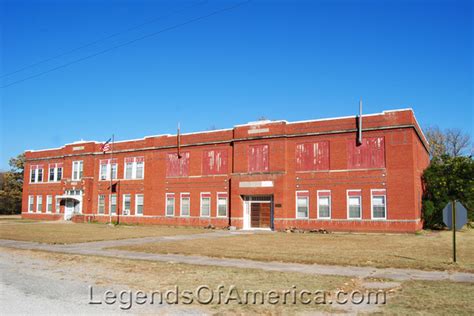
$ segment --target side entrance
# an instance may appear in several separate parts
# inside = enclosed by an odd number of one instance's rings
[[[243,229],[252,229],[273,230],[273,196],[269,195],[263,196],[242,196],[244,203],[244,210]]]

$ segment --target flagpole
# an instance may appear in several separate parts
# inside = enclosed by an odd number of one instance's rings
[[[109,207],[109,224],[112,224],[112,216],[111,212],[112,210],[111,206],[113,190],[112,187],[113,186],[112,175],[113,175],[112,170],[113,159],[114,133],[112,136],[111,152],[110,161],[110,188]]]

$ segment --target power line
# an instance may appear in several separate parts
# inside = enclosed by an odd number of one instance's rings
[[[238,3],[234,5],[223,8],[204,15],[199,16],[181,23],[176,24],[157,31],[123,43],[103,50],[98,52],[72,61],[39,73],[34,75],[29,76],[0,87],[1,88],[6,88],[13,85],[35,78],[39,77],[43,75],[66,67],[71,65],[94,57],[136,42],[176,29],[185,26],[221,13],[235,9],[251,1],[252,0],[247,0]]]
[[[11,72],[1,75],[0,78],[8,77],[19,72],[59,58],[64,56],[94,45],[106,40],[110,39],[123,34],[153,23],[171,16],[186,10],[203,4],[207,2],[207,0],[196,3],[188,7],[179,10],[175,10],[168,14],[163,16],[158,17],[146,22],[131,27],[122,31],[111,34],[93,41],[59,54],[42,60],[28,65]]]

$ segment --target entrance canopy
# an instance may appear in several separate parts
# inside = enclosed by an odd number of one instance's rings
[[[59,195],[61,196],[57,196],[55,197],[59,200],[65,200],[70,199],[74,200],[78,202],[81,202],[81,198],[80,196],[68,195]]]

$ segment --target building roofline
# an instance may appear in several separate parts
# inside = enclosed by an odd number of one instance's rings
[[[245,124],[240,124],[236,125],[232,128],[220,129],[216,130],[192,132],[188,133],[182,133],[181,136],[191,135],[212,133],[230,131],[234,130],[235,128],[242,127],[257,125],[261,125],[279,123],[285,123],[288,125],[317,122],[355,118],[359,115],[350,115],[348,116],[344,116],[314,119],[295,121],[290,122],[286,120],[266,120],[249,122]],[[389,113],[398,112],[411,111],[418,127],[419,128],[424,141],[429,144],[415,116],[414,112],[412,108],[401,108],[403,109],[385,110],[379,113],[363,114],[362,117],[368,117],[382,115]],[[91,141],[87,141],[82,140],[68,143],[60,147],[35,150],[25,150],[25,152],[41,152],[46,151],[63,149],[67,146],[80,144],[87,143],[102,144],[106,142]],[[121,143],[138,141],[142,141],[150,138],[167,137],[174,137],[178,134],[159,134],[157,135],[151,135],[140,138],[116,141],[113,143]]]

